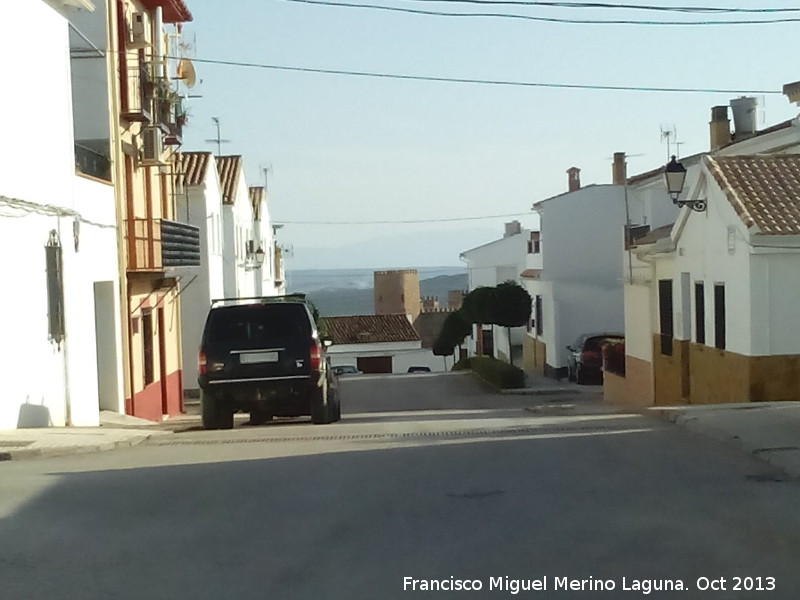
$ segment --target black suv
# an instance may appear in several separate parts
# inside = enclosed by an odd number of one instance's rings
[[[198,383],[201,389],[202,422],[205,429],[229,429],[233,427],[233,414],[239,411],[249,412],[252,424],[261,424],[276,416],[293,416],[310,415],[313,423],[331,423],[340,419],[340,402],[336,379],[328,363],[325,350],[330,342],[319,337],[315,321],[303,294],[285,296],[213,300],[207,318],[200,347]]]

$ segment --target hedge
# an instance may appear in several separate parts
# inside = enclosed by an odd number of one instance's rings
[[[502,389],[520,388],[524,387],[524,372],[520,368],[487,356],[474,356],[469,359],[470,368],[478,375],[491,384]]]
[[[451,370],[455,371],[466,370],[471,369],[471,362],[474,357],[465,357],[456,362],[453,366]]]

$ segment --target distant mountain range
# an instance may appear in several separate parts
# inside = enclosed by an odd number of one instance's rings
[[[300,244],[295,245],[287,257],[286,264],[289,270],[331,270],[354,269],[353,265],[363,268],[379,269],[386,268],[401,268],[406,265],[414,265],[418,267],[426,267],[438,265],[459,265],[459,253],[502,237],[502,229],[494,230],[487,227],[451,231],[445,230],[427,233],[414,233],[390,235],[375,239],[347,244],[335,247],[311,247]]]
[[[317,308],[321,316],[340,316],[374,314],[374,292],[371,283],[368,287],[358,287],[354,286],[341,288],[331,287],[325,287],[314,290],[310,289],[307,293],[309,298]],[[468,277],[466,273],[449,275],[439,275],[432,278],[420,280],[420,296],[433,296],[438,297],[441,306],[446,305],[449,290],[466,290],[468,286]]]

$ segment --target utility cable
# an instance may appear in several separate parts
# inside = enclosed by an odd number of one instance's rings
[[[595,25],[631,25],[654,26],[715,26],[738,25],[759,25],[800,22],[800,17],[779,17],[770,19],[752,20],[734,20],[714,21],[710,20],[694,21],[666,21],[621,19],[615,20],[575,19],[527,15],[511,13],[478,13],[433,11],[382,5],[341,2],[326,0],[277,0],[285,2],[343,8],[365,9],[430,16],[453,17],[505,18],[549,23]]]
[[[627,4],[595,2],[568,2],[525,0],[405,0],[411,2],[455,4],[472,4],[481,5],[542,7],[553,8],[602,9],[618,9],[662,12],[727,14],[743,13],[768,14],[796,12],[800,11],[800,7],[794,8],[785,7],[777,8],[710,7],[694,6],[660,6],[636,4]]]
[[[16,214],[0,213],[0,217],[15,218],[19,218],[35,214],[44,216],[67,217],[72,217],[85,224],[101,228],[112,229],[116,228],[116,224],[108,224],[96,222],[85,218],[78,212],[72,209],[46,204],[42,204],[0,195],[0,207],[7,208],[20,212]]]
[[[622,91],[676,93],[690,93],[748,95],[783,95],[781,90],[706,88],[665,87],[586,84],[575,84],[510,80],[500,80],[414,75],[335,69],[328,69],[223,60],[192,58],[192,62],[204,64],[296,72],[405,80],[503,86],[591,90],[600,91]]]
[[[494,215],[459,217],[432,219],[387,220],[367,221],[304,221],[274,220],[274,224],[285,225],[384,225],[437,223],[481,220],[525,216],[535,216],[535,213],[528,211],[528,212]]]

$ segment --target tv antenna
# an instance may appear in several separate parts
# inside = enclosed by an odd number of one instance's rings
[[[264,182],[265,193],[268,193],[268,188],[269,178],[273,171],[272,163],[263,164],[259,165],[261,170],[263,174]]]
[[[220,127],[220,122],[218,117],[212,117],[212,122],[215,124],[217,133],[216,138],[208,139],[204,140],[208,143],[215,143],[217,146],[217,156],[221,156],[221,144],[226,143],[230,143],[230,140],[221,138]]]
[[[663,143],[666,139],[667,151],[667,162],[669,162],[671,155],[672,157],[671,146],[673,139],[676,146],[676,154],[680,144],[677,140],[677,132],[675,124],[665,123],[667,124],[661,124],[660,129],[661,134],[660,138]]]

